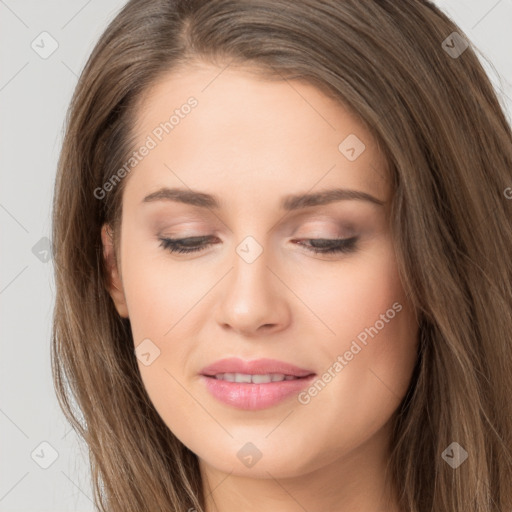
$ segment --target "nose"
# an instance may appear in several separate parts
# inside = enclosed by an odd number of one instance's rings
[[[270,261],[265,250],[253,261],[242,252],[236,253],[233,259],[233,267],[224,280],[224,285],[220,292],[219,305],[216,311],[217,323],[225,330],[229,330],[245,336],[258,336],[277,332],[285,328],[290,322],[290,310],[287,298],[287,288],[284,284],[278,270],[269,266]]]

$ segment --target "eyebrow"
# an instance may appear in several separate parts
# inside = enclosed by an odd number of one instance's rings
[[[309,207],[329,204],[333,202],[344,200],[355,200],[366,201],[382,207],[385,202],[365,192],[351,189],[336,188],[314,193],[308,193],[284,196],[281,200],[280,206],[282,210],[290,211],[302,209]],[[221,203],[217,196],[189,189],[173,188],[164,187],[148,195],[143,199],[142,203],[147,203],[159,201],[174,201],[198,207],[219,210]]]

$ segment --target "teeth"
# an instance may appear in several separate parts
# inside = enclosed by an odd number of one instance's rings
[[[236,373],[215,374],[215,378],[219,380],[224,380],[229,382],[246,383],[252,383],[259,384],[264,383],[277,382],[285,380],[293,380],[298,378],[290,375],[278,374],[259,374],[255,375]]]
[[[250,381],[255,384],[268,383],[272,381],[272,376],[270,375],[254,375],[250,377]]]

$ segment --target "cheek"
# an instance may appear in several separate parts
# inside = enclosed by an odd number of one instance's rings
[[[192,309],[198,298],[204,295],[204,286],[189,272],[176,265],[170,265],[167,259],[161,255],[155,256],[155,250],[145,252],[139,247],[138,251],[127,243],[123,265],[123,284],[127,302],[134,345],[137,356],[137,363],[145,389],[156,410],[166,424],[172,426],[172,430],[190,435],[195,439],[194,428],[183,414],[184,410],[190,411],[194,406],[190,396],[186,389],[187,385],[182,375],[186,372],[190,353],[194,348],[194,340],[198,339],[194,324],[188,321],[187,313]],[[202,414],[198,409],[195,414]]]
[[[338,271],[325,275],[316,276],[303,288],[308,290],[308,303],[322,321],[324,336],[318,336],[317,354],[326,371],[330,370],[337,376],[333,379],[325,378],[330,381],[318,394],[317,405],[327,402],[341,404],[339,397],[343,397],[343,410],[366,412],[383,407],[383,414],[387,414],[389,409],[397,406],[407,389],[417,355],[417,327],[415,315],[402,287],[391,240],[383,238],[371,251],[364,252],[358,257],[348,259],[337,267]],[[341,368],[332,366],[339,360],[338,356],[342,357]]]
[[[408,322],[410,314],[404,312],[407,310],[406,297],[399,277],[394,250],[390,239],[384,236],[375,242],[372,249],[353,254],[343,260],[332,265],[326,264],[322,267],[318,267],[318,272],[308,278],[298,278],[297,287],[308,304],[325,326],[325,344],[337,351],[350,348],[350,341],[361,334],[360,338],[364,341],[365,331],[376,324],[379,332],[387,331],[389,335],[393,330],[397,335],[401,324],[406,335],[408,330],[403,324]],[[381,314],[386,318],[381,320]]]
[[[332,422],[341,421],[348,427],[364,436],[383,425],[397,408],[407,390],[417,356],[417,325],[415,315],[402,287],[391,242],[385,242],[376,250],[348,264],[339,275],[322,281],[337,284],[326,288],[323,294],[318,290],[313,297],[315,301],[312,307],[323,312],[323,320],[336,334],[325,337],[321,345],[325,362],[325,372],[331,371],[334,376],[323,374],[319,376],[321,380],[311,392],[314,396],[306,407],[313,416],[324,410]],[[309,399],[305,395],[304,402]]]
[[[212,277],[205,275],[203,280],[194,265],[171,261],[164,249],[158,247],[158,242],[145,240],[138,243],[127,238],[124,250],[123,273],[123,283],[135,345],[147,337],[153,337],[163,343],[168,343],[185,324],[190,328],[186,315],[205,294],[212,285]]]

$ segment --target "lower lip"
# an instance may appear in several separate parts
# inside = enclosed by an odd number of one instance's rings
[[[255,410],[264,409],[275,405],[284,400],[292,395],[297,394],[304,388],[310,384],[315,375],[297,379],[266,383],[257,384],[251,383],[242,383],[230,382],[203,375],[201,375],[201,379],[205,384],[207,389],[215,398],[224,403],[241,409],[250,410]]]

